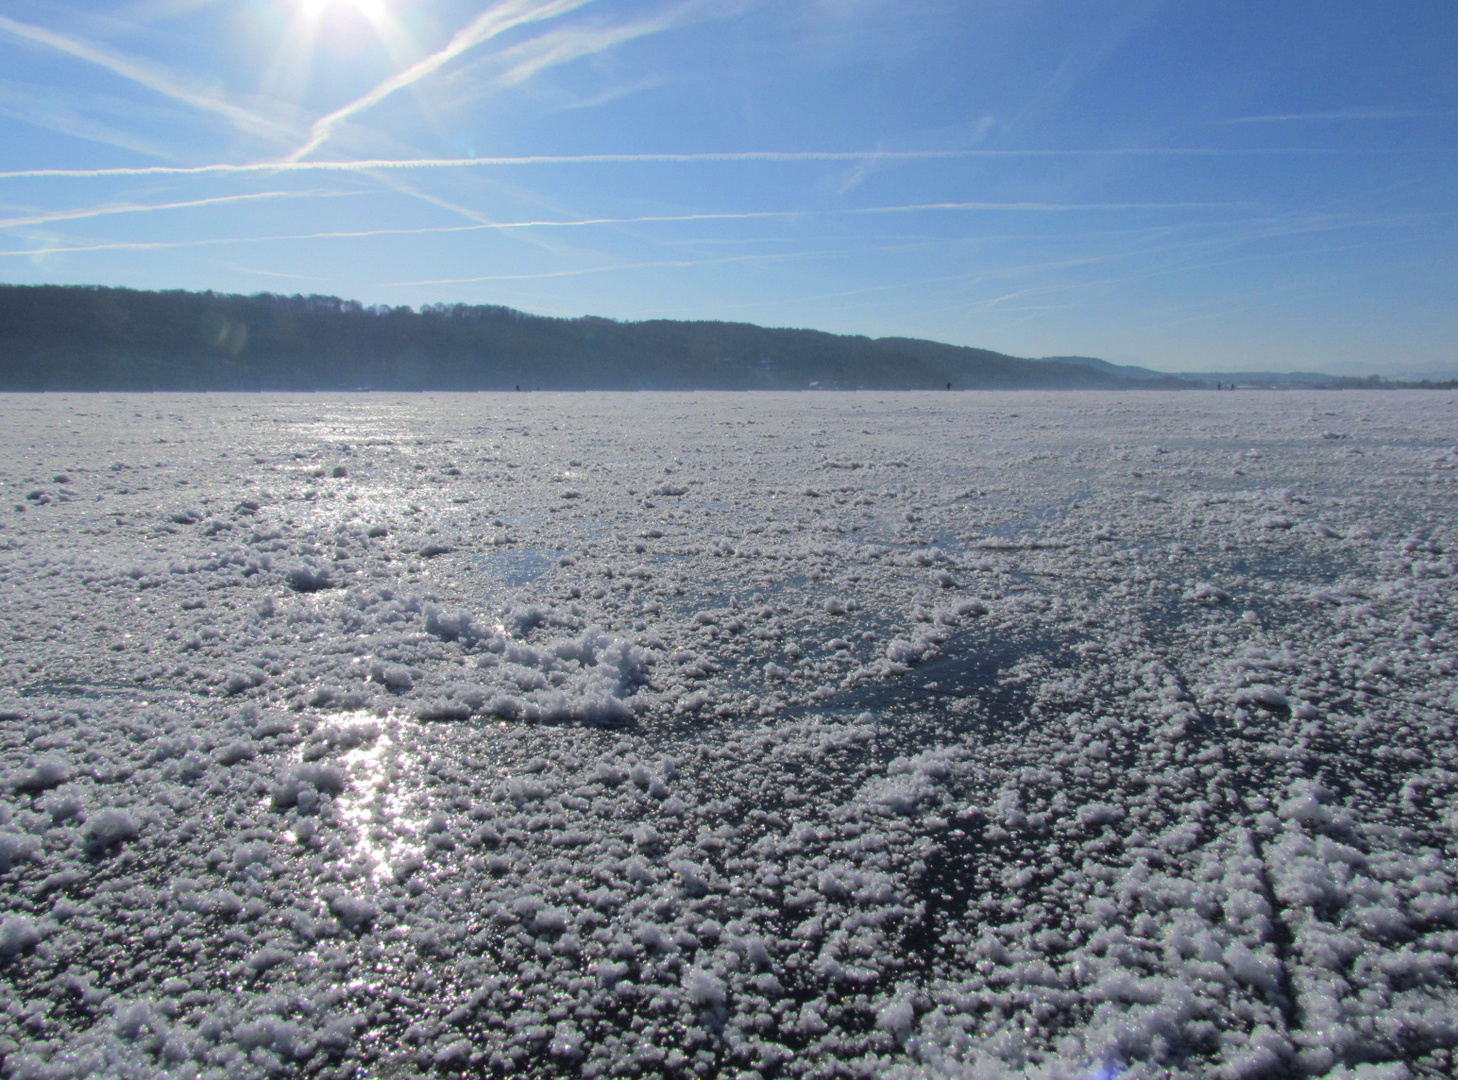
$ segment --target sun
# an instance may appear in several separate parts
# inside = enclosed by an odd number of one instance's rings
[[[271,0],[282,17],[275,25],[282,29],[276,52],[261,80],[271,94],[302,101],[316,66],[328,57],[335,63],[341,58],[357,58],[371,53],[377,46],[384,48],[395,68],[404,67],[419,52],[399,16],[414,0]],[[338,69],[324,65],[324,72],[337,76]]]
[[[340,11],[356,14],[375,24],[382,22],[388,14],[388,0],[299,0],[300,12],[307,21],[317,21],[332,11]]]

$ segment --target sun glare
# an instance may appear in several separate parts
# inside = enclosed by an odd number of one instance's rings
[[[272,92],[281,96],[299,98],[311,80],[316,62],[324,53],[335,58],[354,58],[370,54],[377,45],[385,50],[394,69],[408,65],[419,53],[399,16],[400,10],[409,5],[409,0],[273,0],[286,12],[287,30],[263,80]]]
[[[387,16],[387,0],[300,0],[300,8],[305,18],[311,21],[318,20],[331,11],[342,11],[356,13],[372,23],[377,23]]]

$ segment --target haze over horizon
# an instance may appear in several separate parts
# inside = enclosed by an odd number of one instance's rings
[[[378,304],[496,303],[547,315],[729,320],[860,334],[927,338],[1025,356],[1088,355],[1170,371],[1288,369],[1402,376],[1451,372],[1458,291],[1455,241],[1458,69],[1451,63],[1458,9],[1435,0],[1387,8],[1355,3],[1223,4],[1216,10],[1153,0],[1087,7],[1060,0],[1032,4],[840,2],[509,0],[142,0],[87,7],[17,0],[0,17],[0,281],[333,294]]]

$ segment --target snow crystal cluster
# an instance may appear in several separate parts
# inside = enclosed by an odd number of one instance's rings
[[[1458,1071],[1458,638],[1455,634],[1458,398],[1448,392],[271,396],[14,396],[0,398],[0,637],[0,1057],[6,1077],[630,1077],[1147,1078],[1414,1080]]]

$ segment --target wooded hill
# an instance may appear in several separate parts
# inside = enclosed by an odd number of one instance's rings
[[[71,286],[0,286],[0,391],[400,390],[626,390],[957,389],[1186,387],[1200,382],[1078,358],[1022,359],[986,350],[904,338],[872,338],[734,323],[655,320],[629,323],[594,317],[566,319],[529,315],[506,307],[436,304],[421,308],[369,306],[328,296],[239,295]]]

